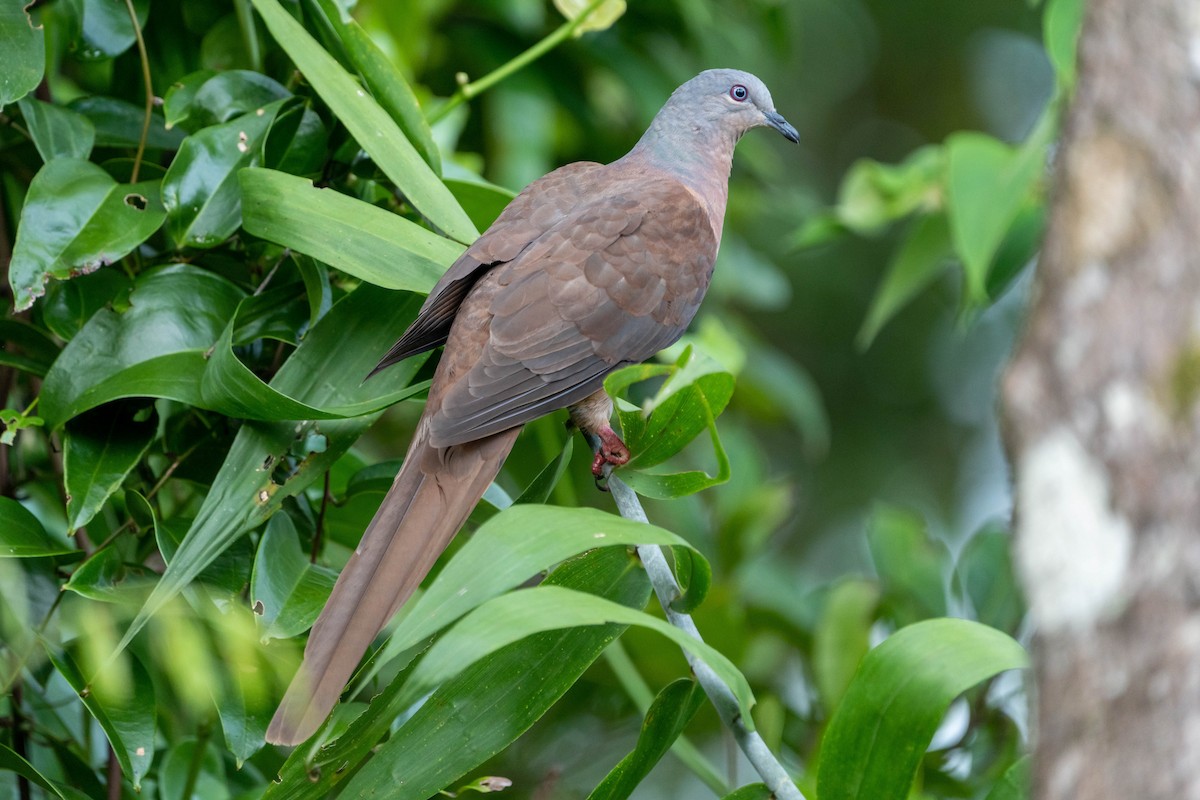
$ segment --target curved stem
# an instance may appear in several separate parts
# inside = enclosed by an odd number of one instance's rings
[[[125,4],[134,29],[141,66],[145,90],[145,114],[129,183],[137,183],[141,165],[144,155],[152,115],[154,98],[147,52],[141,29],[132,0],[125,0]]]
[[[464,73],[459,73],[459,90],[429,115],[429,123],[433,124],[442,119],[460,104],[475,97],[505,78],[536,60],[573,34],[605,0],[592,0],[577,16],[569,20],[530,48],[495,70],[475,81],[468,82]]]
[[[698,681],[711,701],[723,723],[730,729],[736,742],[777,800],[804,800],[803,795],[758,733],[748,729],[742,717],[738,703],[732,691],[703,660],[685,651],[685,655]],[[674,610],[671,605],[682,593],[660,547],[652,544],[637,547],[638,554],[645,568],[668,621],[698,640],[702,638],[691,616]],[[614,475],[609,474],[607,485],[622,517],[646,523],[648,520],[635,492]]]

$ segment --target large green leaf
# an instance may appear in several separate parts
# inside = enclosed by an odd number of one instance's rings
[[[534,575],[587,550],[602,547],[650,544],[689,547],[684,540],[667,530],[590,508],[569,508],[523,504],[512,506],[485,522],[447,565],[396,628],[370,672],[457,620],[486,601],[520,585]]]
[[[68,531],[74,531],[88,524],[110,496],[119,490],[126,476],[137,465],[156,436],[157,420],[152,414],[142,420],[124,410],[116,410],[100,415],[90,415],[67,427],[63,445],[64,480],[67,491]]]
[[[463,247],[394,214],[329,189],[317,189],[306,179],[267,169],[245,169],[241,174],[244,225],[248,232],[298,251],[364,280],[386,288],[428,292],[447,267],[461,254]]]
[[[125,397],[165,397],[241,418],[271,420],[340,419],[374,413],[420,390],[407,385],[395,391],[363,392],[364,400],[331,408],[316,407],[266,384],[238,360],[232,348],[234,332],[253,330],[252,321],[259,308],[258,298],[247,298],[239,288],[215,273],[184,264],[174,264],[140,274],[125,312],[105,308],[96,312],[53,365],[44,384],[40,409],[52,428],[92,408]],[[368,384],[369,390],[381,391],[385,384],[375,379]],[[360,384],[369,367],[353,379]],[[378,346],[378,353],[386,352],[386,346]]]
[[[64,350],[47,375],[42,392],[40,410],[52,428],[90,408],[119,397],[142,396],[168,397],[190,403],[200,397],[196,386],[205,366],[204,352],[214,345],[245,294],[234,284],[212,272],[182,263],[150,270],[138,276],[127,310],[120,312],[107,308],[96,312]]]
[[[250,599],[260,627],[264,644],[273,638],[288,638],[309,629],[325,604],[336,580],[336,573],[311,562],[301,548],[296,528],[287,514],[279,513],[272,516],[258,545],[251,582]]]
[[[358,23],[331,0],[321,0],[321,7],[327,18],[337,32],[349,60],[355,69],[360,73],[375,99],[397,124],[425,161],[435,173],[441,174],[441,156],[429,125],[410,86],[401,73]]]
[[[95,138],[95,130],[90,120],[78,113],[64,107],[40,101],[32,97],[26,97],[18,102],[23,118],[36,147],[44,162],[60,157],[87,159],[91,152]]]
[[[379,694],[339,738],[316,749],[297,747],[280,772],[282,781],[269,790],[267,797],[303,800],[328,797],[334,788],[352,778],[342,797],[384,794],[394,800],[424,800],[503,749],[525,731],[562,696],[623,628],[610,626],[571,628],[538,634],[504,648],[487,659],[466,667],[459,675],[441,686],[377,749],[376,744],[406,707],[402,702],[406,684],[401,675]],[[565,563],[547,577],[545,584],[594,593],[631,608],[643,608],[649,596],[649,583],[638,563],[620,548],[605,548]],[[375,750],[369,763],[356,774],[354,767]]]
[[[49,656],[55,667],[80,697],[84,705],[101,726],[123,770],[137,789],[153,760],[155,749],[155,718],[157,710],[153,680],[137,658],[124,658],[125,673],[119,676],[111,666],[99,679],[86,677],[70,654],[49,649]]]
[[[123,257],[160,227],[165,217],[156,182],[120,185],[96,164],[73,158],[57,158],[44,165],[32,181],[22,211],[9,271],[17,310],[28,309],[43,292],[48,278],[66,279],[80,272],[90,272]]]
[[[74,547],[49,535],[35,515],[15,500],[7,497],[0,497],[0,558],[14,558],[50,556],[76,552]]]
[[[894,165],[881,163],[870,159],[862,159],[853,165],[841,183],[836,217],[845,226],[859,233],[870,234],[876,233],[894,221],[921,209],[933,210],[939,202],[946,158],[941,147],[927,146],[913,151],[902,163]]]
[[[35,27],[33,21],[23,7],[27,4],[20,2],[7,2],[0,5],[0,108],[21,98],[34,89],[42,79],[45,65],[45,50],[43,29],[40,25]]]
[[[408,703],[415,702],[437,685],[459,674],[464,667],[512,643],[532,634],[569,627],[601,625],[611,623],[644,627],[659,633],[707,664],[732,691],[747,727],[754,729],[750,713],[754,698],[745,677],[723,654],[698,639],[660,619],[588,593],[544,584],[535,588],[521,590],[498,596],[475,608],[439,638],[416,666],[406,683],[402,698]]]
[[[120,642],[123,649],[156,611],[177,594],[243,533],[267,520],[278,509],[284,498],[297,494],[325,472],[378,417],[379,411],[360,416],[315,423],[249,422],[242,426],[186,537],[154,591]],[[364,385],[363,378],[415,315],[419,304],[416,295],[400,295],[365,284],[335,305],[309,333],[271,381],[272,388],[309,405],[334,404],[347,407],[370,402],[370,397],[395,396],[408,389],[424,358],[414,358],[383,372]]]
[[[401,131],[395,122],[329,54],[274,0],[253,0],[254,5],[266,23],[271,34],[292,59],[317,92],[359,144],[403,193],[409,202],[438,228],[462,243],[471,243],[479,233],[445,186]]]
[[[877,288],[866,317],[855,340],[860,349],[866,349],[883,326],[924,288],[945,270],[954,254],[948,223],[944,214],[923,215],[915,220],[889,263],[885,277]]]
[[[1045,170],[1046,147],[1054,131],[1054,115],[1047,110],[1026,142],[1016,149],[988,135],[971,132],[955,133],[947,139],[947,209],[954,246],[964,264],[968,302],[980,304],[987,300],[986,285],[989,271],[996,252],[1027,198]]]
[[[275,116],[288,100],[276,100],[253,112],[246,113],[227,122],[203,129],[185,140],[163,179],[162,196],[167,213],[167,231],[177,247],[211,248],[225,240],[241,225],[241,197],[237,180],[238,170],[258,163],[263,140]]]
[[[666,686],[657,696],[646,713],[635,749],[619,762],[589,795],[589,800],[626,800],[678,738],[706,698],[694,680],[679,679]]]
[[[1021,646],[1007,635],[975,622],[957,619],[935,619],[914,624],[895,633],[866,656],[822,738],[817,791],[822,800],[903,800],[908,797],[920,761],[952,700],[965,690],[1003,671],[1028,667],[1028,658]]]

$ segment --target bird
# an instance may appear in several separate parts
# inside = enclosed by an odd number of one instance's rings
[[[732,68],[703,71],[674,90],[631,151],[612,163],[579,162],[560,167],[526,187],[438,280],[413,322],[370,374],[444,344],[424,409],[399,472],[311,630],[302,661],[269,726],[265,739],[279,745],[297,745],[312,736],[329,714],[373,639],[418,587],[498,473],[524,423],[563,407],[596,452],[591,469],[596,476],[628,462],[630,452],[610,424],[614,404],[603,388],[604,377],[622,366],[641,362],[678,340],[694,317],[710,283],[721,237],[735,145],[747,130],[768,125],[793,142],[799,142],[797,130],[776,111],[768,88],[755,75]]]

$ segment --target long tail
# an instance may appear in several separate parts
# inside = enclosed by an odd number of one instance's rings
[[[519,427],[472,442],[441,449],[429,446],[427,428],[423,419],[397,477],[356,550],[337,581],[329,599],[311,631],[301,667],[291,683],[267,730],[266,741],[291,746],[309,738],[326,718],[374,637],[418,586],[496,476],[519,431]]]

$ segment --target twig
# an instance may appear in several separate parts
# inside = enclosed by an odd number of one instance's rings
[[[147,52],[141,29],[132,0],[124,0],[135,34],[136,42],[140,60],[146,98],[144,118],[134,162],[131,173],[130,183],[137,183],[140,169],[144,155],[152,117],[154,98],[151,79],[151,75]]]
[[[464,102],[473,98],[510,75],[536,60],[573,34],[605,0],[593,0],[577,16],[569,20],[537,43],[505,64],[473,82],[468,82],[465,73],[458,73],[459,89],[444,103],[429,115],[429,123],[433,124],[447,116],[449,112]]]
[[[721,720],[732,733],[739,746],[777,800],[804,800],[804,797],[758,733],[746,728],[737,700],[732,691],[703,660],[685,651],[685,656],[698,681],[714,706]],[[703,640],[690,615],[676,611],[670,606],[682,593],[660,547],[655,545],[643,545],[636,549],[668,621],[697,640]],[[648,520],[635,492],[617,477],[610,474],[607,485],[622,517],[644,523]]]

